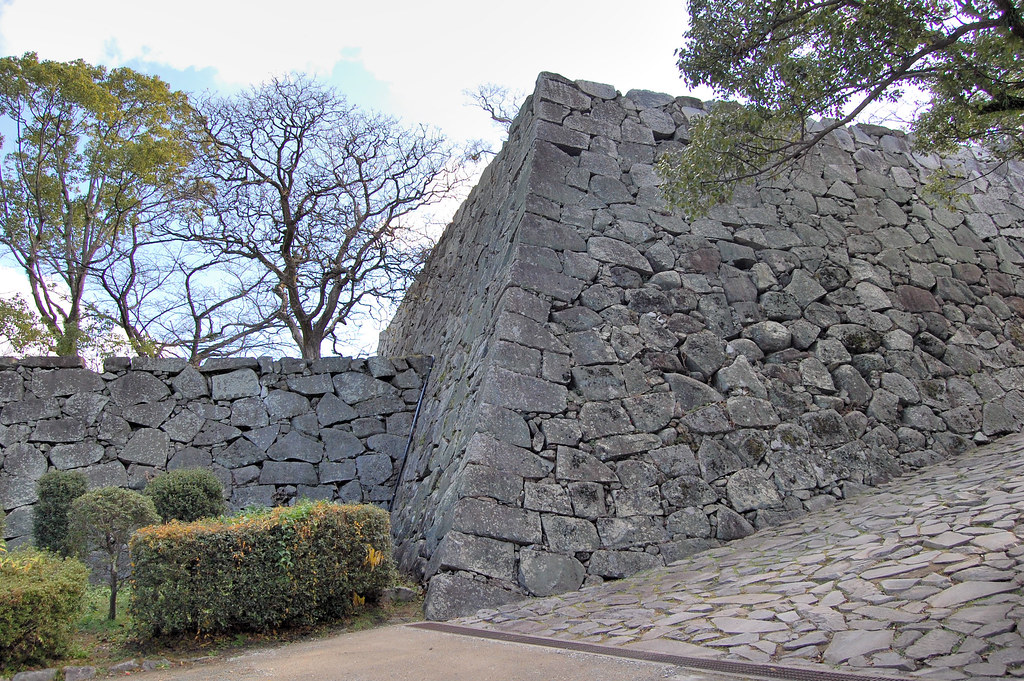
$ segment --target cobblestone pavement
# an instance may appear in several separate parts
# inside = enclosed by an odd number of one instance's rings
[[[638,576],[554,597],[530,600],[478,613],[454,622],[475,627],[686,655],[878,673],[935,679],[989,679],[1024,676],[1024,435],[1015,435],[987,445],[824,511]]]

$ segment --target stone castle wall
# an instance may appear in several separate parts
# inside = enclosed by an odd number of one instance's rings
[[[681,148],[704,107],[699,101],[542,74],[500,151],[445,232],[382,339],[378,359],[220,360],[196,369],[178,360],[112,360],[101,374],[47,359],[0,364],[0,503],[9,512],[8,535],[23,540],[30,530],[35,481],[48,468],[81,469],[94,484],[143,485],[147,477],[165,468],[210,467],[224,480],[233,506],[281,503],[302,495],[390,505],[397,555],[402,568],[428,583],[427,616],[440,619],[525,597],[570,590],[659,565],[834,503],[869,486],[1024,426],[1024,166],[994,166],[968,152],[953,160],[915,153],[905,135],[869,125],[837,131],[798,167],[779,179],[740,189],[732,203],[692,221],[665,206],[653,164],[660,154]],[[952,207],[927,197],[922,185],[942,165],[962,178],[961,196]]]
[[[954,160],[914,153],[905,135],[869,125],[837,131],[799,167],[782,178],[739,190],[733,203],[690,221],[664,206],[653,164],[658,155],[685,145],[691,124],[705,112],[700,101],[643,91],[620,94],[608,86],[542,74],[505,147],[444,236],[381,343],[383,353],[425,352],[438,358],[425,405],[430,429],[418,431],[394,507],[403,565],[429,580],[427,615],[442,618],[523,597],[556,593],[656,566],[832,503],[900,473],[953,454],[1024,424],[1024,172],[1019,164],[993,168],[969,152]],[[941,165],[963,176],[962,197],[951,207],[926,198],[922,183]]]
[[[157,472],[185,468],[209,468],[222,480],[231,508],[286,503],[297,497],[375,503],[389,507],[410,435],[415,410],[429,366],[428,357],[351,359],[336,357],[313,361],[254,359],[211,360],[198,369],[178,359],[107,359],[102,373],[83,368],[77,360],[41,358],[0,362],[0,503],[7,513],[7,535],[15,544],[30,538],[37,479],[49,469],[82,471],[91,486],[111,485],[141,489]]]

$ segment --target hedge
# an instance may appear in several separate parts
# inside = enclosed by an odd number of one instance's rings
[[[148,483],[143,492],[153,500],[157,512],[166,523],[172,520],[188,522],[221,515],[225,510],[222,484],[211,471],[203,469],[185,469],[168,472],[160,475]]]
[[[74,559],[65,559],[34,549],[27,548],[0,553],[0,654],[1,668],[41,662],[67,653],[76,622],[80,614],[88,578],[88,570],[84,564]]]
[[[134,535],[130,545],[133,564],[132,593],[129,608],[140,635],[150,637],[162,634],[198,634],[273,629],[334,619],[350,611],[365,598],[374,599],[395,582],[396,574],[392,555],[389,514],[378,507],[306,502],[293,507],[254,511],[186,524],[176,522],[143,528]]]

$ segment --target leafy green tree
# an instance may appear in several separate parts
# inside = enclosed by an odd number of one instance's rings
[[[66,557],[73,553],[68,544],[69,513],[74,500],[87,492],[87,481],[84,475],[77,471],[64,471],[52,470],[42,475],[37,484],[38,500],[33,509],[33,533],[36,545]]]
[[[740,102],[720,102],[694,124],[687,149],[660,162],[662,173],[670,179],[665,191],[670,201],[694,213],[729,197],[736,183],[780,171],[839,127],[849,124],[875,104],[900,102],[911,88],[921,90],[929,99],[912,124],[919,149],[946,152],[969,142],[984,145],[997,160],[1024,158],[1024,10],[1017,0],[689,0],[690,24],[678,54],[678,67],[689,86],[709,85],[721,96]]]
[[[108,619],[116,620],[116,601],[120,578],[120,559],[133,532],[141,527],[157,523],[161,520],[150,498],[132,490],[114,487],[103,487],[88,492],[76,499],[72,506],[69,545],[73,546],[81,556],[92,550],[98,550],[105,555],[110,589]]]
[[[89,278],[118,257],[122,240],[130,229],[144,230],[182,209],[184,171],[197,151],[188,132],[196,120],[185,94],[173,91],[161,79],[123,68],[109,70],[80,61],[66,62],[40,61],[34,53],[0,59],[0,124],[14,133],[3,149],[5,154],[0,172],[0,241],[28,277],[33,300],[45,326],[55,338],[59,355],[77,355],[85,333],[83,327]]]

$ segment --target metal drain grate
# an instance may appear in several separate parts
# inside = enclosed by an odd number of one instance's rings
[[[820,669],[805,668],[693,657],[595,644],[481,629],[439,622],[417,622],[405,626],[428,630],[500,641],[533,645],[565,650],[604,655],[732,674],[756,676],[791,681],[908,681],[907,677],[882,676],[869,673],[851,673]]]

